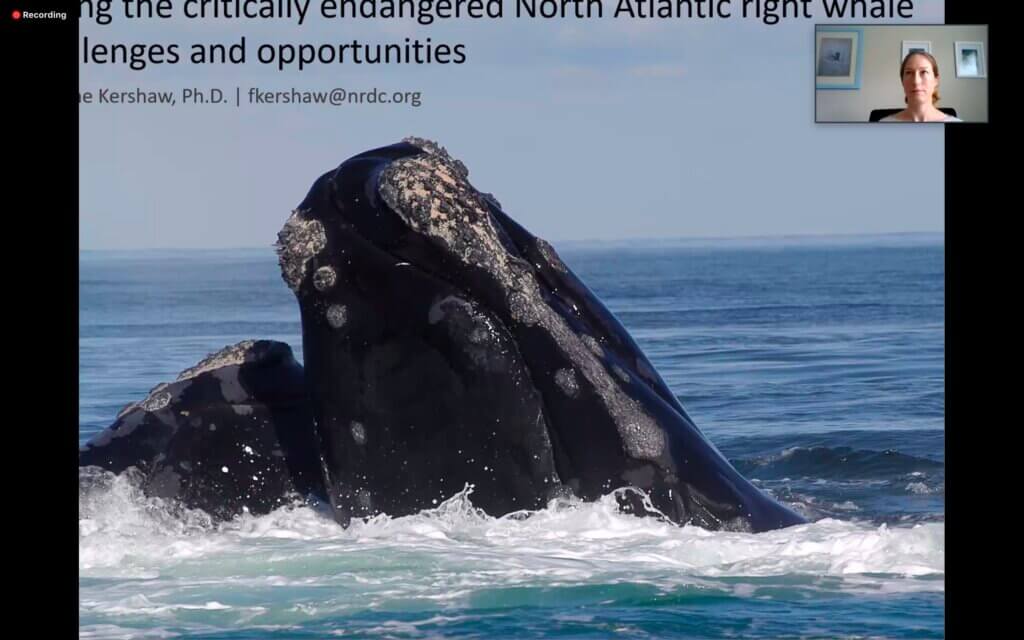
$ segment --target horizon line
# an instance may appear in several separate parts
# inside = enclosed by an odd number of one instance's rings
[[[561,244],[571,245],[631,243],[712,242],[773,241],[798,240],[859,239],[891,237],[924,236],[945,236],[945,229],[930,231],[905,231],[846,233],[796,233],[772,235],[702,236],[631,236],[615,238],[584,238],[570,239],[566,238],[544,239],[554,245]],[[79,247],[79,252],[179,251],[269,250],[273,250],[274,243],[263,245],[244,245],[209,247],[165,246],[109,247]]]

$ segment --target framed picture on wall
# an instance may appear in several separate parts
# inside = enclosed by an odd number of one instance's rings
[[[984,46],[984,42],[955,41],[956,75],[959,78],[986,78],[986,64]]]
[[[923,52],[931,54],[931,41],[920,41],[902,40],[900,63],[909,55],[916,52]]]
[[[816,89],[861,89],[861,71],[863,59],[863,30],[859,28],[818,26],[816,32],[816,51],[815,56],[816,78]]]

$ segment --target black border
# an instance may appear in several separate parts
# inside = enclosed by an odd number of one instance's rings
[[[947,23],[988,25],[987,72],[989,83],[988,123],[959,123],[945,127],[945,353],[946,577],[945,608],[947,637],[997,637],[1005,634],[1011,619],[985,613],[1000,608],[1010,613],[1015,609],[998,605],[1000,589],[985,568],[1001,569],[999,546],[1016,544],[1013,538],[1002,540],[1002,521],[1016,518],[1014,494],[1018,481],[1009,478],[1014,471],[1015,447],[999,448],[1006,429],[1013,424],[1004,417],[1020,394],[1014,387],[1020,375],[1012,371],[1011,336],[1017,324],[1009,309],[1016,283],[1005,282],[1012,275],[1015,235],[1002,230],[1001,208],[1019,209],[1013,198],[997,202],[996,192],[1007,162],[995,162],[990,154],[1001,124],[1000,70],[1005,68],[1001,35],[1004,26],[994,11],[996,3],[946,0],[944,17]],[[1012,372],[999,373],[1004,367],[994,367],[993,357],[1009,360]],[[1014,153],[1006,140],[1003,153]]]
[[[912,23],[908,22],[892,23],[843,23],[835,22],[815,23],[811,43],[812,69],[816,63],[817,41],[818,27],[900,28],[984,26],[989,30],[985,40],[991,41],[991,25],[984,22],[971,21],[963,22],[953,22],[947,14],[945,23]],[[811,80],[814,120],[815,124],[833,125],[848,124],[865,124],[876,125],[880,123],[864,120],[819,120],[817,106],[818,91],[833,91],[828,89],[818,89],[816,85],[816,76],[812,72]],[[986,42],[986,69],[988,109],[988,121],[970,121],[979,124],[986,124],[991,121],[992,87],[990,68],[988,64],[989,59],[988,42]],[[944,122],[918,123],[905,122],[907,123],[882,123],[886,125],[893,124],[945,126]],[[951,122],[951,126],[960,124]]]
[[[24,621],[40,635],[61,638],[78,637],[77,519],[70,515],[77,512],[78,307],[78,150],[77,71],[78,3],[67,0],[1,0],[0,5],[0,44],[4,49],[4,180],[6,188],[6,347],[17,352],[9,355],[4,454],[16,465],[5,473],[9,531],[15,533],[6,546],[11,559],[24,558],[30,565],[23,571],[8,571],[19,580],[9,585],[15,596],[10,623]],[[13,19],[15,10],[64,12],[64,20]],[[26,600],[43,610],[34,617],[21,609]]]

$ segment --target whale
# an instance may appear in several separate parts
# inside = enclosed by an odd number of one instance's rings
[[[711,529],[762,532],[807,522],[741,476],[700,430],[625,328],[560,258],[552,246],[516,223],[492,194],[475,189],[466,166],[433,141],[411,138],[359,154],[319,176],[279,232],[276,245],[282,278],[295,295],[301,320],[304,365],[299,365],[287,343],[250,339],[215,352],[120,411],[114,423],[80,449],[79,466],[120,473],[135,469],[146,493],[228,520],[244,513],[263,514],[301,499],[326,503],[339,524],[380,514],[403,516],[433,507],[468,488],[473,506],[495,517],[542,508],[558,497],[592,501],[613,493],[623,511]]]
[[[192,509],[201,509],[217,520],[227,520],[245,513],[263,515],[288,504],[312,500],[327,501],[303,371],[288,344],[266,340],[248,340],[221,348],[180,373],[175,380],[158,384],[142,399],[123,407],[113,424],[92,437],[79,451],[79,469],[98,468],[116,475],[130,471],[138,475],[144,493]]]
[[[622,324],[561,259],[553,247],[518,224],[493,195],[471,185],[467,166],[433,140],[409,138],[355,155],[317,178],[281,228],[276,245],[282,278],[295,295],[301,316],[304,381],[327,501],[338,523],[385,513],[396,517],[431,508],[469,485],[474,506],[494,516],[539,508],[560,496],[592,501],[614,492],[624,510],[710,529],[762,532],[807,522],[802,516],[757,488],[734,468],[701,431]]]

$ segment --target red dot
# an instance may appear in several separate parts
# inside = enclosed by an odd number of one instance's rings
[[[21,12],[18,10],[14,10],[11,15],[14,20],[19,20],[21,17]]]

